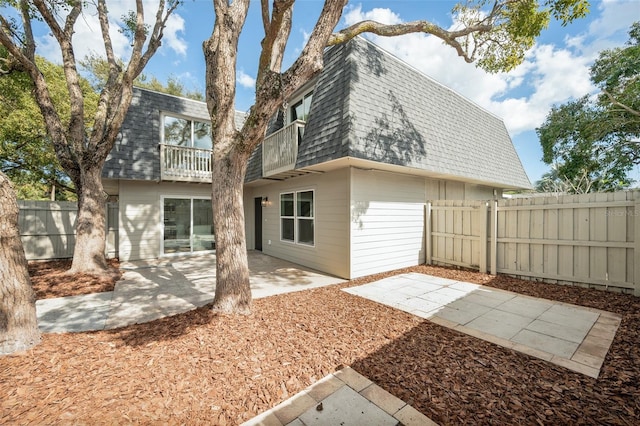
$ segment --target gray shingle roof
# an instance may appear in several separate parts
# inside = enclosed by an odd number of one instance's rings
[[[440,174],[507,186],[530,187],[530,183],[502,120],[450,89],[442,85],[359,36],[346,44],[331,48],[325,56],[325,66],[316,88],[304,137],[300,144],[296,168],[301,168],[347,156],[421,169]]]
[[[210,120],[206,103],[140,88],[134,88],[132,102],[115,144],[105,163],[102,175],[106,178],[146,180],[155,180],[160,178],[160,151],[159,153],[161,118],[162,113],[171,113],[205,121]],[[237,128],[241,127],[244,122],[246,114],[236,111],[235,120]]]

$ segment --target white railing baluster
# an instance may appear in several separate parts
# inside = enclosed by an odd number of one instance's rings
[[[305,122],[298,120],[266,137],[263,143],[263,177],[271,176],[286,171],[293,170],[297,161],[298,147],[298,139],[299,129],[304,129]]]
[[[195,148],[161,144],[161,178],[164,180],[200,182],[211,182],[211,150],[207,149]]]

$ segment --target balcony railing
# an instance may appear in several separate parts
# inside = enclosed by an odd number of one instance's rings
[[[301,138],[304,131],[305,121],[297,120],[265,138],[263,145],[262,152],[263,176],[267,177],[271,176],[294,169],[297,159],[299,138]]]
[[[161,166],[161,176],[162,180],[194,182],[211,182],[212,177],[211,172],[211,150],[207,149],[195,148],[172,145],[160,144]]]

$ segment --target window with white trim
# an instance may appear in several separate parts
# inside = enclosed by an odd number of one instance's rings
[[[313,91],[305,93],[302,98],[293,103],[290,108],[289,115],[289,122],[291,123],[297,120],[307,121],[309,115],[313,92]]]
[[[163,117],[163,144],[206,149],[212,149],[211,128],[210,123],[165,114]]]
[[[314,190],[280,193],[280,206],[281,240],[295,243],[313,246],[315,242],[314,237],[314,224],[315,220],[314,207]]]

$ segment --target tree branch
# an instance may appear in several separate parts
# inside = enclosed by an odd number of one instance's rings
[[[268,0],[261,0],[261,12],[263,24],[264,31],[265,35],[269,33],[270,21],[269,9],[269,5]]]
[[[258,74],[256,80],[259,86],[263,80],[265,72],[279,72],[287,41],[289,37],[291,26],[292,9],[294,0],[274,0],[272,16],[264,38],[261,43],[262,47],[258,69]]]
[[[82,0],[70,0],[72,7],[65,20],[64,29],[60,28],[46,0],[32,0],[34,4],[47,24],[51,29],[60,47],[63,61],[63,67],[67,84],[67,88],[70,98],[70,119],[68,127],[67,142],[71,145],[73,152],[77,155],[83,151],[83,145],[85,133],[84,114],[84,97],[80,85],[79,75],[76,66],[76,62],[72,42],[75,24],[82,11],[83,5]]]
[[[384,24],[374,21],[362,21],[331,35],[327,45],[334,45],[343,43],[363,33],[372,33],[377,35],[386,37],[403,35],[411,33],[422,33],[434,35],[442,40],[457,51],[458,55],[464,58],[466,62],[473,62],[473,55],[469,55],[457,39],[463,37],[476,33],[485,33],[491,31],[494,25],[490,24],[492,15],[496,13],[498,9],[494,7],[490,15],[474,25],[468,26],[461,30],[453,31],[448,31],[432,23],[422,20],[399,24]]]
[[[606,90],[603,89],[602,91],[609,99],[613,104],[618,106],[626,111],[631,114],[637,117],[640,117],[640,111],[635,110],[632,108],[616,100],[612,94]]]

